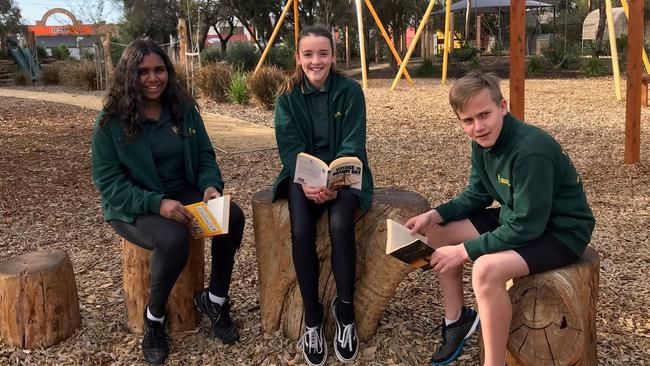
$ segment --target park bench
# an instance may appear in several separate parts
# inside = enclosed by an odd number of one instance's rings
[[[192,330],[199,324],[201,317],[193,303],[193,296],[196,291],[203,288],[204,278],[204,244],[203,239],[191,239],[188,244],[190,247],[189,258],[181,274],[177,280],[168,299],[167,308],[167,328],[172,333]],[[126,328],[131,332],[137,334],[143,334],[143,318],[144,310],[148,300],[149,292],[149,261],[152,251],[140,247],[123,239],[122,240],[123,276],[124,302],[126,310]]]
[[[574,365],[589,366],[598,365],[596,347],[596,309],[599,281],[600,258],[594,247],[588,247],[579,262],[547,272],[514,279],[511,286],[508,290],[512,303],[513,314],[507,346],[506,363],[510,366],[537,366]],[[483,344],[481,341],[481,361],[483,358]]]
[[[81,323],[79,303],[73,268],[70,259],[65,251],[49,249],[23,254],[0,263],[0,337],[5,344],[12,345],[25,349],[47,348],[71,336]]]
[[[430,208],[429,203],[419,194],[400,189],[375,189],[372,207],[365,213],[357,212],[355,231],[357,250],[357,271],[354,301],[358,334],[361,341],[366,341],[374,334],[387,303],[404,277],[415,268],[385,254],[386,232],[386,218],[402,222],[410,217],[426,211]],[[272,332],[281,329],[286,336],[294,340],[298,339],[304,330],[302,301],[292,261],[289,211],[286,198],[273,202],[270,188],[255,193],[252,198],[255,245],[259,276],[261,323],[264,332]],[[323,214],[317,224],[317,248],[320,264],[319,291],[321,302],[327,309],[336,292],[330,261],[331,248],[328,230],[327,214]],[[333,335],[333,321],[331,312],[325,311],[325,331],[328,336]]]
[[[642,105],[647,107],[648,105],[648,85],[650,82],[650,74],[646,74],[642,76],[641,81],[641,101]]]

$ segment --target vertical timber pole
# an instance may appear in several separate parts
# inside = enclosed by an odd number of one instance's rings
[[[105,61],[106,81],[106,90],[110,90],[111,82],[112,84],[113,67],[111,55],[111,32],[106,32],[104,37],[103,44]]]
[[[640,91],[641,87],[642,65],[643,34],[644,26],[644,0],[630,0],[628,31],[627,79],[626,90],[626,118],[625,137],[624,160],[625,164],[633,164],[640,161],[640,132],[641,98]]]
[[[187,47],[186,24],[184,18],[178,18],[178,26],[179,48],[179,63],[182,65],[186,65],[187,62],[186,57]]]
[[[345,29],[345,53],[346,69],[349,70],[350,68],[350,56],[349,37],[349,28],[346,24]]]
[[[362,7],[361,0],[355,0],[358,28],[359,33],[360,55],[361,60],[362,82],[362,86],[365,91],[368,87],[367,72],[366,62],[365,47],[365,43],[363,30]]]
[[[294,26],[294,39],[295,51],[297,54],[298,50],[299,27],[299,6],[298,8],[299,2],[300,1],[296,0],[293,3]]]
[[[510,111],[517,119],[524,120],[525,102],[525,14],[526,6],[524,1],[512,1],[510,4],[510,62],[509,70],[510,88]]]
[[[607,19],[608,29],[608,34],[610,46],[611,53],[612,67],[614,75],[615,85],[615,92],[617,100],[620,101],[622,100],[621,82],[620,67],[619,66],[615,32],[613,15],[612,6],[612,0],[605,0],[606,8]]]
[[[650,61],[645,50],[645,48],[642,48],[642,52],[643,62],[645,66],[646,73],[650,75]],[[627,18],[629,19],[629,7],[626,0],[621,0],[621,3]]]
[[[451,18],[451,0],[446,0],[445,23],[444,33],[443,61],[442,74],[442,78],[441,83],[446,85],[448,63],[449,47],[450,28]]]

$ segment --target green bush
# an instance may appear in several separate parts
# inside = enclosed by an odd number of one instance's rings
[[[36,49],[37,56],[39,60],[42,60],[48,58],[47,52],[46,49],[40,46],[37,46]]]
[[[466,42],[461,45],[461,47],[453,50],[450,54],[452,61],[461,62],[471,61],[477,57],[479,50],[469,45],[470,44]]]
[[[48,85],[56,85],[60,84],[62,78],[61,75],[61,71],[58,66],[54,65],[48,65],[42,67],[40,75],[40,80],[43,84]]]
[[[0,60],[8,59],[9,58],[8,53],[8,52],[2,49],[0,49]]]
[[[98,80],[97,82],[98,75],[96,66],[93,62],[83,61],[80,62],[70,62],[67,66],[69,70],[69,74],[70,82],[73,86],[83,89],[90,90],[98,90]]]
[[[227,91],[233,76],[233,70],[231,66],[222,62],[217,63],[210,63],[203,66],[195,73],[194,86],[199,89],[204,96],[218,102],[222,102],[227,101]]]
[[[268,54],[268,60],[269,64],[274,65],[282,69],[287,70],[291,70],[295,68],[294,61],[294,52],[293,48],[289,48],[288,46],[283,44],[284,45],[275,46],[271,48]]]
[[[31,82],[29,75],[25,72],[21,70],[15,72],[14,77],[14,81],[15,85],[25,86],[26,85],[30,84]]]
[[[94,61],[95,57],[95,56],[94,52],[93,52],[88,49],[87,49],[82,52],[81,59],[85,61]]]
[[[65,44],[61,44],[57,46],[58,47],[52,49],[52,54],[55,59],[60,60],[68,60],[70,57],[70,52],[66,45]]]
[[[246,104],[248,100],[248,93],[246,79],[247,79],[245,74],[241,72],[236,72],[233,76],[227,90],[227,96],[229,101],[233,103],[240,104]]]
[[[240,71],[250,71],[255,67],[259,56],[256,47],[249,43],[245,42],[236,42],[228,47],[224,60],[231,65]]]
[[[254,100],[263,107],[268,109],[272,109],[275,103],[276,95],[279,89],[286,80],[284,73],[278,68],[274,66],[266,67],[267,66],[260,68],[256,74],[249,76],[248,81],[248,88]]]
[[[537,76],[543,73],[546,67],[542,58],[537,56],[533,56],[527,60],[525,68],[526,76],[529,77],[533,76]]]
[[[476,72],[480,72],[481,71],[481,67],[480,62],[478,57],[475,57],[468,62],[468,66],[469,70]]]
[[[586,76],[593,77],[602,76],[610,74],[605,64],[601,59],[597,58],[591,58],[584,63],[583,67],[583,71]]]
[[[566,53],[565,50],[565,40],[559,37],[552,37],[547,47],[542,50],[542,54],[546,62],[550,65],[564,69],[575,69],[579,67],[581,63],[580,54],[580,46],[576,43],[566,43]]]
[[[425,77],[432,77],[439,76],[440,72],[439,68],[435,66],[432,60],[428,58],[424,58],[421,64],[417,66],[414,70],[414,76],[422,78]]]
[[[201,52],[201,61],[204,62],[216,62],[221,61],[223,60],[223,56],[219,48],[217,47],[205,47]]]

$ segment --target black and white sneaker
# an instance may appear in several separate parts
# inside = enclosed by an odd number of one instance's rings
[[[477,312],[471,308],[463,307],[461,313],[461,318],[448,326],[443,321],[442,326],[442,343],[432,356],[431,360],[431,364],[435,366],[446,365],[458,358],[466,341],[476,332],[480,325],[480,320]]]
[[[331,307],[332,313],[335,320],[334,348],[337,359],[342,363],[353,362],[356,358],[358,353],[359,345],[355,323],[348,324],[344,324],[338,320],[335,307],[337,297],[332,300]]]
[[[298,342],[297,348],[301,349],[306,363],[311,366],[320,366],[324,365],[327,359],[327,346],[324,340],[323,323],[321,322],[320,324],[314,327],[305,326],[305,332]]]
[[[141,344],[144,357],[147,362],[151,365],[160,365],[164,363],[169,354],[169,350],[168,337],[165,330],[165,324],[166,323],[148,319],[146,315],[146,308],[145,306],[144,323],[144,336]]]
[[[194,303],[200,313],[207,316],[210,319],[212,334],[226,344],[233,344],[240,339],[240,333],[230,316],[230,301],[229,299],[222,305],[212,302],[209,298],[209,293],[207,289],[202,289],[197,292],[194,297]]]

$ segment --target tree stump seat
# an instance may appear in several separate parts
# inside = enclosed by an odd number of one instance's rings
[[[594,248],[588,247],[579,261],[570,265],[542,273],[514,279],[513,284],[508,290],[512,302],[513,316],[507,345],[506,362],[508,366],[552,366],[569,365],[592,366],[598,364],[596,349],[596,308],[599,280],[599,268],[600,262],[598,254]],[[483,350],[481,341],[481,356]]]
[[[193,303],[193,296],[196,291],[203,288],[204,278],[204,260],[203,239],[192,239],[188,242],[190,246],[189,258],[182,272],[176,282],[168,299],[167,308],[167,328],[172,333],[192,330],[199,324],[201,317]],[[124,302],[126,310],[126,328],[131,332],[137,334],[143,334],[143,314],[148,301],[149,293],[149,261],[152,251],[140,247],[122,238]]]
[[[642,105],[647,107],[648,105],[648,86],[650,82],[650,74],[644,74],[646,75],[642,75],[641,82],[641,101]]]
[[[0,337],[7,344],[16,346],[24,349],[47,348],[71,336],[81,323],[79,303],[73,268],[67,253],[60,250],[49,249],[23,254],[0,263]]]
[[[427,211],[430,207],[426,199],[419,194],[400,189],[375,189],[372,207],[365,213],[357,211],[355,229],[357,252],[355,295],[354,302],[358,334],[361,341],[366,341],[374,334],[386,306],[402,279],[415,268],[385,254],[386,234],[386,219],[390,218],[402,223],[410,217]],[[255,193],[252,199],[254,236],[259,278],[261,321],[264,332],[273,332],[281,328],[286,337],[297,340],[304,330],[303,306],[292,260],[290,223],[287,199],[281,199],[273,202],[270,188]],[[323,214],[317,224],[317,251],[320,263],[319,291],[321,302],[325,308],[325,330],[328,335],[333,334],[333,321],[329,305],[336,294],[335,282],[331,268],[331,249],[327,214]]]

